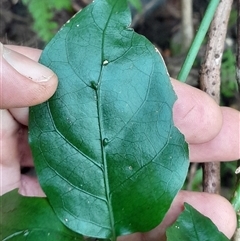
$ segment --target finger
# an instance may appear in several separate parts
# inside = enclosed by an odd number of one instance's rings
[[[32,175],[22,175],[21,178],[21,180],[19,188],[19,193],[24,196],[29,196],[34,197],[32,196],[39,197],[44,197],[46,196],[43,191],[35,175],[31,176]]]
[[[143,235],[142,240],[147,241],[153,241],[166,240],[164,239],[166,228],[168,227],[175,221],[184,208],[184,202],[188,203],[196,209],[201,213],[211,219],[221,232],[223,232],[228,238],[232,237],[236,228],[236,215],[231,204],[224,198],[218,195],[205,193],[197,193],[186,191],[181,191],[177,196],[173,202],[170,209],[167,214],[165,218],[161,224],[153,230]]]
[[[0,90],[2,94],[1,99],[0,108],[9,108],[30,106],[38,104],[45,101],[52,96],[56,89],[57,85],[57,76],[48,68],[14,51],[0,45],[0,52],[2,55],[1,59],[2,69],[2,76]]]
[[[30,148],[28,144],[28,132],[27,127],[19,123],[9,111],[5,110],[0,110],[0,122],[1,130],[0,143],[1,147],[0,166],[1,174],[0,191],[0,195],[1,195],[16,188],[20,188],[22,193],[31,193],[33,189],[33,187],[37,187],[39,185],[33,184],[37,182],[34,178],[30,179],[29,185],[26,185],[24,181],[26,178],[22,180],[20,173],[20,166],[33,166],[32,157]],[[37,191],[32,194],[35,195],[42,192],[36,190]]]
[[[9,111],[12,115],[15,120],[25,126],[28,126],[29,109],[28,107],[27,107],[24,107],[20,108],[13,108],[9,109]]]
[[[178,98],[174,105],[173,110],[173,118],[175,124],[185,136],[187,142],[192,144],[203,143],[208,141],[214,138],[219,132],[221,128],[222,124],[222,115],[221,111],[219,107],[206,93],[188,85],[182,83],[176,80],[172,79],[173,87],[176,93]]]
[[[217,136],[213,139],[207,142],[201,144],[195,145],[190,144],[189,148],[190,150],[190,155],[191,161],[199,162],[216,161],[230,161],[240,159],[240,112],[230,108],[224,107],[222,108],[223,118],[223,124],[221,130]]]
[[[0,166],[1,173],[0,190],[0,195],[1,195],[8,191],[18,187],[20,180],[20,168],[19,151],[18,147],[19,133],[20,129],[21,131],[21,126],[13,119],[10,113],[6,110],[0,110],[0,122],[1,130],[0,143],[1,147]]]
[[[20,54],[21,54],[37,62],[39,59],[42,52],[42,50],[37,49],[23,46],[9,45],[5,45],[7,48],[19,53]]]
[[[14,119],[19,123],[21,124],[21,132],[19,132],[19,145],[20,161],[21,167],[31,167],[34,165],[33,162],[32,155],[30,147],[28,143],[28,123],[29,117],[28,119],[29,113],[29,109],[28,107],[25,107],[21,108],[17,108],[9,109],[9,111]]]

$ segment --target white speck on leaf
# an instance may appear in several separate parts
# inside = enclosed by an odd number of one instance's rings
[[[103,65],[107,65],[109,63],[108,60],[104,60],[103,63]]]

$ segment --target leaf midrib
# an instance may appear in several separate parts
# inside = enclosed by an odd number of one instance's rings
[[[104,179],[105,190],[107,201],[108,208],[109,212],[110,222],[112,233],[112,237],[110,238],[114,241],[116,240],[116,234],[114,226],[115,220],[114,222],[114,218],[112,206],[110,195],[110,189],[109,180],[108,175],[109,177],[108,171],[106,155],[105,149],[103,141],[105,137],[104,138],[103,128],[101,120],[103,119],[102,116],[101,106],[100,99],[101,101],[100,90],[99,92],[101,85],[102,73],[104,65],[103,62],[105,61],[104,57],[105,37],[105,33],[107,28],[114,9],[116,4],[117,4],[117,0],[112,7],[112,8],[107,20],[105,27],[103,30],[102,38],[101,59],[101,67],[99,77],[97,82],[98,88],[95,90],[96,94],[98,123],[99,127],[99,131],[101,146],[101,150],[103,163]]]

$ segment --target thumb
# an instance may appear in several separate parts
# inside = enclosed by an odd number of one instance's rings
[[[0,65],[1,67],[0,72],[1,76],[0,81],[0,109],[6,109],[18,107],[23,107],[32,106],[41,103],[45,101],[51,97],[55,91],[57,87],[57,77],[52,70],[19,53],[8,48],[4,46],[0,42]]]

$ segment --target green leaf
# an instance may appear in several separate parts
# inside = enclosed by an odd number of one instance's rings
[[[130,27],[130,11],[125,0],[97,0],[76,15],[64,26],[43,51],[40,62],[49,67],[56,72],[59,78],[59,85],[56,93],[48,102],[30,109],[30,142],[38,175],[41,185],[60,220],[73,230],[88,236],[114,239],[118,236],[139,231],[147,231],[158,225],[162,220],[170,206],[173,199],[183,185],[188,167],[188,148],[183,136],[173,124],[172,115],[172,108],[176,98],[164,63],[161,56],[147,39],[137,34]]]
[[[56,241],[54,240],[63,241],[84,241],[83,237],[78,234],[73,232],[60,222],[56,216],[46,198],[26,197],[19,195],[17,190],[14,190],[0,197],[0,211],[1,215],[0,222],[0,236],[2,241],[12,240],[23,241],[43,241]]]
[[[187,241],[229,241],[229,240],[224,234],[220,232],[213,222],[208,218],[204,216],[187,203],[184,204],[185,209],[174,224],[169,228],[167,230],[167,240],[170,241],[182,240]]]

